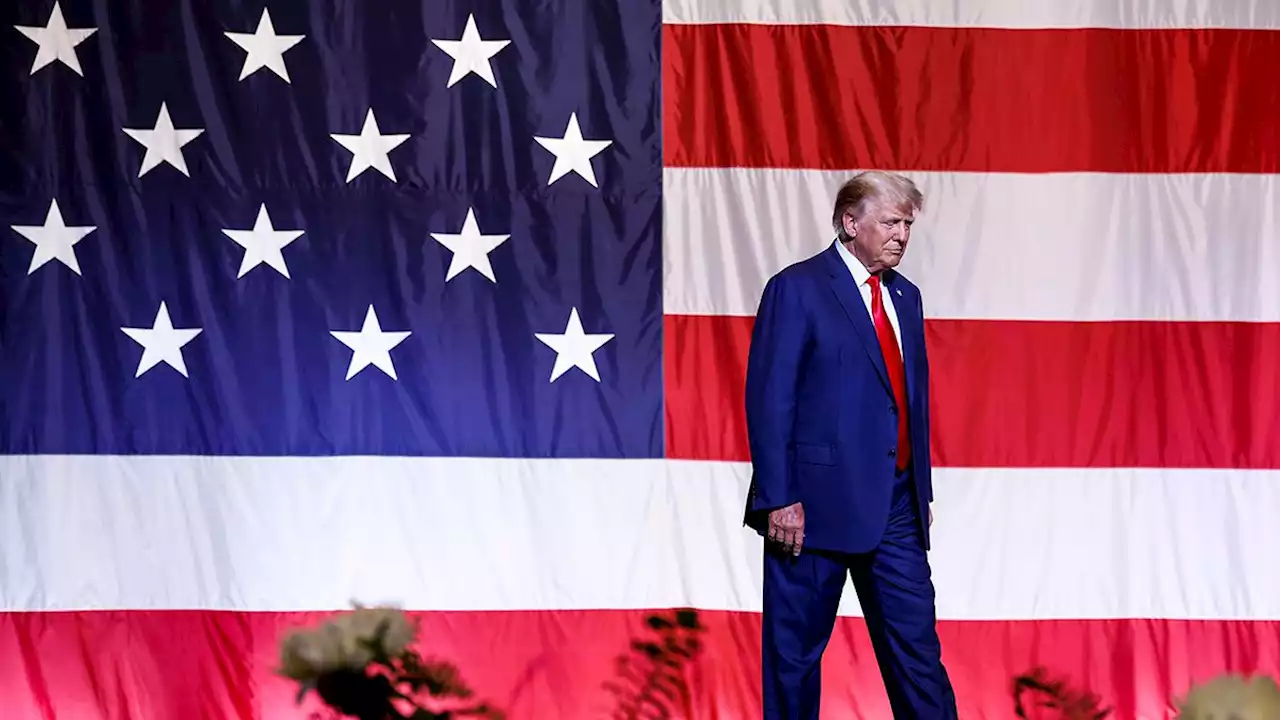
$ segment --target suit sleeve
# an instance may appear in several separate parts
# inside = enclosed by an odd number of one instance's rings
[[[926,503],[932,503],[934,499],[932,486],[931,459],[930,455],[931,445],[930,407],[931,403],[930,394],[930,379],[927,340],[927,331],[925,327],[922,293],[917,290],[917,302],[921,329],[920,346],[922,350],[922,390],[923,400],[921,414],[921,435],[926,441],[922,454],[923,462],[916,462],[919,472],[918,483]]]
[[[747,424],[753,471],[752,490],[748,508],[752,512],[765,511],[786,506],[800,501],[790,469],[791,439],[797,401],[798,376],[809,335],[807,314],[801,304],[794,281],[782,276],[774,276],[766,285],[756,317],[748,356],[745,399]]]

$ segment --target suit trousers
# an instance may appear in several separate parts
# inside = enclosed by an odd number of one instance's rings
[[[821,660],[833,630],[846,572],[850,575],[863,612],[894,718],[919,720],[954,719],[957,715],[954,693],[942,662],[940,643],[936,630],[935,594],[923,538],[911,471],[898,475],[884,538],[872,552],[853,555],[803,549],[797,558],[766,543],[763,586],[763,682],[765,720],[818,720],[821,688]]]

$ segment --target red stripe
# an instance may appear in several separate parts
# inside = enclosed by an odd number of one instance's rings
[[[284,613],[98,611],[0,614],[0,691],[5,719],[44,720],[51,718],[304,718],[313,706],[295,710],[292,685],[273,674],[281,629],[319,619],[318,614]],[[1279,622],[1133,620],[1129,621],[940,622],[946,662],[960,703],[960,717],[1011,717],[1010,678],[1038,663],[1093,687],[1107,702],[1116,704],[1115,720],[1167,716],[1167,700],[1194,682],[1224,671],[1280,673]],[[455,662],[480,697],[495,701],[514,718],[605,718],[612,698],[601,686],[615,673],[614,657],[626,651],[631,638],[645,636],[642,611],[454,612],[420,615],[432,654]],[[759,616],[747,613],[703,612],[705,652],[691,675],[690,717],[712,719],[760,717]],[[824,717],[887,718],[887,705],[863,621],[847,617],[838,624],[823,664]]]
[[[1059,467],[1280,468],[1280,323],[1056,322],[929,320],[926,329],[932,378],[932,458],[939,467]],[[667,454],[673,458],[744,461],[749,459],[742,398],[753,317],[666,316]]]
[[[729,25],[664,25],[664,161],[667,166],[824,168],[884,167],[935,171],[1280,172],[1280,88],[1270,76],[1280,64],[1280,32],[1229,29],[1126,30],[1106,29],[1005,30],[968,28]]]

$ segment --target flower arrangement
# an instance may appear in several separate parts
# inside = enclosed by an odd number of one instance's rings
[[[291,632],[282,642],[280,674],[299,683],[298,703],[302,701],[308,692],[315,691],[326,705],[341,714],[365,720],[449,720],[465,716],[502,720],[504,714],[484,703],[467,703],[473,696],[472,690],[465,685],[457,668],[446,662],[425,660],[409,646],[417,636],[417,628],[401,610],[387,607],[368,608],[357,605],[353,612],[340,615],[315,628]]]
[[[1246,678],[1235,674],[1222,676],[1193,688],[1180,703],[1178,720],[1270,720],[1280,717],[1280,687],[1273,678],[1265,677]]]
[[[1280,720],[1280,686],[1270,677],[1247,678],[1240,675],[1228,674],[1195,686],[1178,704],[1177,720]],[[1013,684],[1015,715],[1020,718],[1053,718],[1063,720],[1102,720],[1110,715],[1111,710],[1101,708],[1098,697],[1094,693],[1072,689],[1064,679],[1051,677],[1044,668],[1039,667],[1016,677]]]
[[[467,717],[503,720],[504,714],[489,704],[473,702],[473,692],[463,681],[457,668],[446,662],[424,659],[411,647],[419,630],[399,608],[356,606],[354,611],[342,614],[316,627],[290,632],[281,643],[278,673],[299,683],[298,703],[314,691],[331,711],[362,720],[450,720]],[[632,640],[628,651],[616,658],[618,680],[607,682],[604,689],[618,698],[612,717],[616,720],[659,720],[672,717],[676,706],[688,717],[691,703],[686,678],[687,666],[697,658],[703,647],[698,636],[703,630],[696,610],[678,609],[649,615],[644,622],[651,636]]]

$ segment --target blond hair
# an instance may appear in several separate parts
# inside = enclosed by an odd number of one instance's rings
[[[834,204],[832,220],[833,228],[838,234],[844,235],[842,218],[846,212],[851,212],[856,219],[866,212],[866,206],[875,200],[887,201],[904,210],[909,208],[917,213],[923,209],[924,199],[923,194],[912,180],[900,174],[884,171],[873,170],[862,172],[847,180],[837,192]]]

